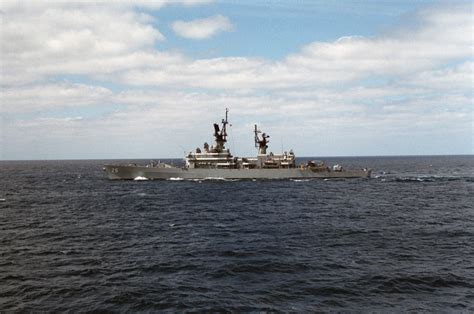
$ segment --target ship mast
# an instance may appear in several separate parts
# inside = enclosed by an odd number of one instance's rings
[[[228,114],[229,110],[230,109],[226,108],[225,117],[225,119],[222,119],[222,129],[220,129],[218,124],[214,122],[214,134],[216,145],[214,149],[218,152],[222,152],[223,149],[225,149],[225,143],[227,142],[226,138],[227,136],[227,132],[226,127],[228,123]]]
[[[265,134],[267,133],[263,133],[259,130],[258,129],[256,124],[254,125],[255,143],[255,147],[259,149],[258,154],[262,155],[266,154],[266,150],[268,147],[267,145],[269,142],[268,138],[271,136],[267,135]],[[262,139],[259,138],[259,133],[262,133]]]

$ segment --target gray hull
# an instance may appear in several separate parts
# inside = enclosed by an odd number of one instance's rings
[[[124,180],[143,179],[148,179],[152,180],[159,179],[230,179],[282,179],[315,178],[363,178],[370,177],[371,170],[354,170],[332,171],[321,171],[315,172],[307,168],[259,169],[190,169],[173,167],[169,168],[152,167],[125,165],[105,165],[104,169],[107,173],[109,179],[120,179]]]

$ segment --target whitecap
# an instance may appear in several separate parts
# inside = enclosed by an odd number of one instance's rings
[[[218,181],[223,181],[232,182],[239,181],[242,179],[236,179],[238,178],[234,179],[221,177],[206,177],[201,180]]]
[[[216,180],[225,181],[228,180],[222,177],[206,177],[202,180]]]
[[[142,176],[138,176],[133,179],[136,181],[141,181],[150,180],[147,178]]]
[[[171,177],[167,180],[174,181],[180,181],[185,180],[183,178],[179,177]]]

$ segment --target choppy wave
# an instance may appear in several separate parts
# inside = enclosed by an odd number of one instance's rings
[[[438,175],[440,176],[434,175],[404,175],[400,176],[394,175],[376,175],[372,178],[383,181],[412,182],[438,182],[457,181],[474,182],[474,176],[450,176],[442,175],[444,176]]]
[[[240,179],[231,179],[220,177],[210,177],[191,179],[187,179],[179,177],[170,177],[172,178],[168,178],[167,181],[178,181],[195,182],[200,183],[204,181],[218,181],[233,182],[240,181]]]
[[[232,182],[241,180],[239,179],[232,179],[221,177],[206,177],[201,180],[208,181],[227,181]]]
[[[414,292],[426,292],[431,293],[439,289],[448,288],[453,288],[470,289],[474,288],[474,284],[465,278],[449,273],[435,273],[431,274],[423,274],[419,275],[415,274],[408,276],[390,276],[380,275],[372,276],[361,281],[361,284],[371,285],[370,290],[375,293],[379,292],[388,293],[405,293],[409,291]]]
[[[308,182],[287,180],[244,180],[226,183],[221,180],[171,182],[159,180],[138,184],[131,181],[106,180],[99,161],[27,162],[3,165],[0,174],[0,206],[0,309],[6,312],[231,312],[474,312],[474,253],[472,246],[474,233],[473,188],[469,159],[463,158],[455,160],[430,158],[378,159],[360,159],[354,168],[374,163],[384,172],[369,180],[328,180],[312,179]]]

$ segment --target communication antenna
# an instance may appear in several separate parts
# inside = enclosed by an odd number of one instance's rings
[[[227,134],[226,130],[226,126],[228,123],[228,114],[229,110],[230,109],[226,108],[225,115],[225,119],[226,120],[222,119],[222,129],[221,134],[223,137],[224,141],[226,140]]]

